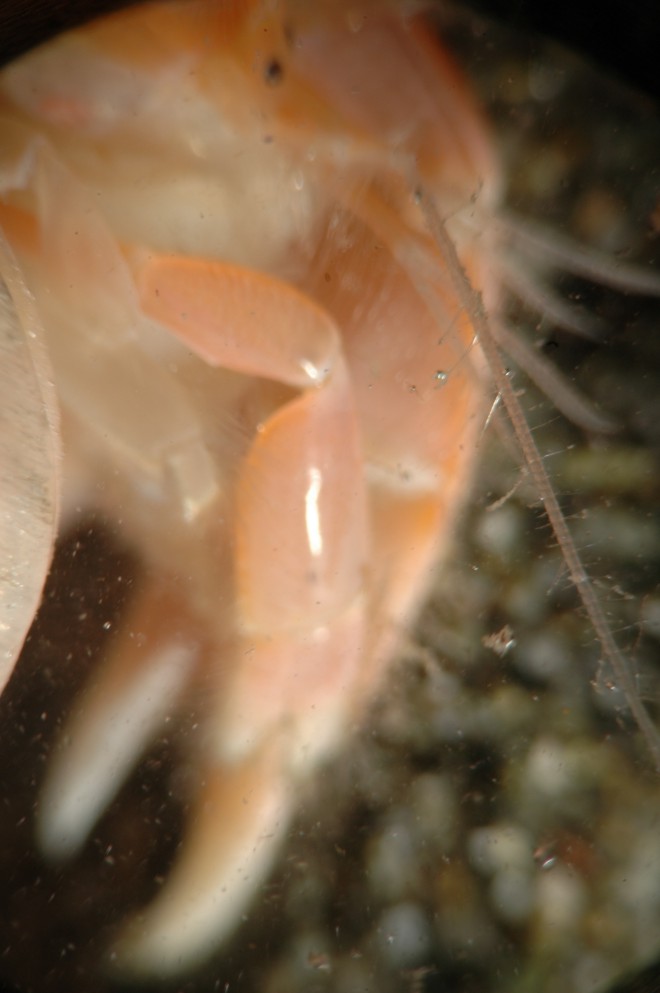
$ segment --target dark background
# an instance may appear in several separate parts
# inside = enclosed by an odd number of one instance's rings
[[[590,57],[631,84],[660,98],[660,8],[655,0],[633,0],[627,3],[591,0],[473,0],[471,6],[524,31],[535,31],[551,37]]]

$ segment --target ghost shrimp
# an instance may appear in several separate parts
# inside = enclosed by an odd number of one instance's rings
[[[83,507],[100,507],[135,550],[142,571],[132,604],[100,670],[75,707],[40,799],[40,847],[55,859],[73,855],[165,719],[192,695],[204,730],[195,745],[200,787],[181,853],[161,894],[119,937],[117,956],[131,969],[174,973],[198,962],[233,930],[268,872],[290,820],[295,789],[341,743],[370,700],[445,551],[471,476],[488,402],[488,376],[515,413],[515,403],[483,313],[498,311],[501,278],[493,262],[504,234],[496,225],[502,184],[487,125],[465,82],[416,14],[386,3],[291,3],[249,2],[223,6],[200,2],[145,5],[71,33],[11,66],[4,74],[1,91],[3,272],[19,325],[35,343],[26,360],[30,410],[46,412],[29,430],[43,445],[34,458],[49,495],[30,512],[30,587],[5,652],[12,662],[34,611],[48,565],[61,486],[62,527]],[[566,387],[559,400],[578,421],[598,428],[605,422]],[[585,585],[560,516],[556,521],[576,584]],[[522,442],[547,506],[553,504],[527,437]],[[523,354],[540,380],[552,374]],[[34,491],[33,477],[24,471],[22,495]],[[49,395],[50,362],[57,400]],[[499,343],[517,347],[501,329]]]

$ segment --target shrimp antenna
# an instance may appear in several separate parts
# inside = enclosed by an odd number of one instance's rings
[[[611,666],[619,687],[650,751],[656,771],[660,772],[660,735],[637,692],[628,662],[613,636],[590,577],[583,563],[513,386],[506,374],[502,357],[485,312],[481,295],[473,286],[462,264],[433,197],[417,185],[415,193],[430,234],[443,255],[460,304],[471,318],[476,336],[491,373],[498,394],[502,399],[529,473],[561,550],[570,576],[599,642],[603,656]]]

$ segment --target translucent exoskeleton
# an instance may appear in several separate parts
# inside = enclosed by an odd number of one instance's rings
[[[196,967],[234,930],[260,893],[291,823],[301,789],[354,732],[406,639],[467,497],[490,409],[506,403],[522,442],[534,491],[549,511],[573,579],[582,591],[618,686],[657,756],[657,738],[559,510],[502,359],[502,347],[582,429],[610,433],[614,425],[506,328],[503,302],[507,283],[581,334],[594,334],[593,323],[568,302],[540,288],[538,275],[553,265],[642,294],[658,293],[653,274],[609,263],[513,220],[503,208],[502,173],[490,127],[470,88],[415,9],[391,3],[198,2],[139,7],[74,32],[7,68],[2,80],[0,220],[9,338],[23,349],[6,387],[17,385],[30,445],[9,434],[7,447],[26,462],[7,470],[19,493],[7,492],[6,550],[25,532],[35,547],[15,555],[25,573],[13,579],[5,656],[12,663],[38,603],[52,550],[61,485],[60,532],[75,532],[93,514],[133,558],[125,609],[106,624],[116,628],[65,723],[36,802],[39,848],[55,862],[74,857],[152,739],[185,715],[179,787],[189,809],[180,850],[155,898],[109,941],[109,956],[124,970],[165,976]],[[19,424],[13,399],[7,422]]]

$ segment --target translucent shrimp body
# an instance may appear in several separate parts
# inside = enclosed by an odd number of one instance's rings
[[[100,509],[134,548],[143,570],[128,618],[69,723],[40,802],[39,837],[43,850],[56,858],[74,853],[164,720],[188,694],[205,729],[195,747],[200,785],[182,851],[160,896],[119,938],[118,958],[133,969],[172,973],[203,959],[237,924],[267,873],[288,825],[296,786],[345,738],[371,698],[447,547],[472,471],[485,400],[474,326],[412,190],[420,183],[441,210],[461,264],[490,307],[498,300],[488,263],[493,247],[475,217],[492,215],[499,201],[499,176],[487,129],[460,75],[414,16],[388,4],[208,3],[147,4],[72,33],[9,67],[1,83],[0,226],[25,296],[34,301],[36,336],[52,362],[57,404],[48,394],[49,373],[41,365],[30,373],[34,396],[44,395],[50,441],[36,459],[46,480],[59,480],[57,410],[61,411],[64,458],[61,474],[65,525],[83,508]],[[14,658],[43,581],[54,536],[43,526],[29,561],[33,592],[8,652]],[[57,500],[54,482],[45,521],[54,519]]]

